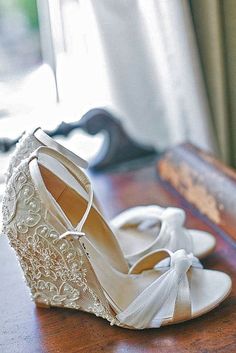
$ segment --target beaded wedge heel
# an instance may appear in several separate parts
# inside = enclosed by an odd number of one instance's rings
[[[152,251],[164,248],[174,251],[184,248],[188,253],[192,252],[197,258],[203,258],[208,255],[214,250],[216,242],[214,236],[206,232],[198,230],[184,228],[185,214],[183,210],[175,208],[162,208],[156,205],[134,207],[123,212],[111,220],[110,224],[114,231],[124,253],[126,258],[130,265],[134,264],[138,259]],[[26,158],[40,146],[48,146],[58,151],[75,163],[78,167],[85,168],[88,166],[87,162],[51,138],[41,128],[37,128],[29,133],[25,133],[19,142],[10,162],[6,177],[7,183],[14,170],[22,160]],[[99,203],[94,196],[93,207],[101,210]]]
[[[156,250],[144,256],[133,265],[130,270],[115,236],[101,213],[93,207],[93,193],[91,183],[84,173],[72,162],[55,150],[41,146],[34,154],[15,168],[7,186],[3,202],[3,220],[4,230],[17,254],[33,299],[38,306],[71,308],[88,312],[107,319],[111,324],[133,329],[154,328],[195,318],[211,310],[225,299],[231,288],[231,281],[228,275],[218,271],[204,270],[197,258],[183,250],[172,252],[166,249]],[[87,202],[84,195],[87,194]]]

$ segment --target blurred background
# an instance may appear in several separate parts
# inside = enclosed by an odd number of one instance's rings
[[[113,117],[115,122],[138,147],[136,157],[144,151],[151,154],[158,153],[175,144],[187,141],[212,152],[219,158],[232,166],[236,165],[235,155],[236,145],[236,102],[235,98],[236,82],[236,2],[232,0],[99,0],[0,0],[0,161],[1,165],[0,184],[4,179],[3,175],[10,155],[14,148],[14,141],[28,128],[39,126],[49,131],[56,131],[61,122],[72,124],[71,133],[67,137],[60,133],[59,140],[83,157],[91,160],[98,154],[113,123],[109,119]],[[81,117],[93,108],[102,108],[110,114],[108,119],[102,119],[91,136],[80,124]],[[98,118],[95,113],[91,122],[95,127]],[[119,137],[121,145],[125,139],[123,132]],[[115,128],[112,133],[117,135],[119,130]]]

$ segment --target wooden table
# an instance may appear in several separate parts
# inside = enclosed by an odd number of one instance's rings
[[[17,263],[15,255],[8,245],[5,237],[1,237],[0,242],[0,353],[75,353],[80,352],[87,353],[112,352],[119,353],[130,352],[135,353],[146,352],[173,352],[232,353],[236,352],[236,266],[235,245],[215,226],[205,219],[195,210],[157,178],[154,164],[134,171],[92,175],[95,189],[108,217],[112,217],[120,211],[128,207],[141,204],[156,203],[163,205],[173,205],[183,207],[187,212],[187,225],[205,230],[213,233],[217,239],[217,250],[204,261],[205,267],[224,271],[231,275],[234,281],[232,294],[219,307],[202,317],[185,323],[151,330],[135,331],[110,326],[107,322],[92,315],[72,310],[36,308],[30,299],[29,292],[22,278],[22,273]]]

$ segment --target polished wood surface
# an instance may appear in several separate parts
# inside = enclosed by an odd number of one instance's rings
[[[124,353],[128,352],[135,353],[161,352],[170,353],[174,352],[189,353],[193,352],[210,353],[231,353],[236,352],[236,253],[234,244],[229,240],[225,234],[198,213],[194,208],[190,208],[188,204],[158,179],[154,165],[133,171],[92,175],[95,190],[107,216],[111,217],[125,208],[140,204],[158,203],[164,206],[173,205],[185,208],[187,212],[187,225],[205,230],[213,233],[217,239],[217,247],[214,253],[203,262],[207,268],[222,270],[231,275],[233,279],[233,289],[231,295],[217,308],[211,312],[195,320],[173,326],[140,331],[129,330],[110,326],[108,322],[89,314],[73,310],[36,308],[34,304],[30,299],[29,292],[22,278],[22,273],[17,263],[16,256],[9,246],[4,236],[0,238],[0,353],[94,353],[105,352]]]

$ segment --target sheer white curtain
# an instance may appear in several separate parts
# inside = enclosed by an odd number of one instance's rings
[[[124,124],[132,137],[141,142],[162,149],[176,143],[188,140],[206,149],[214,150],[215,146],[211,123],[211,119],[207,101],[189,7],[187,0],[77,0],[77,11],[73,5],[64,12],[64,26],[69,32],[67,45],[73,65],[69,65],[74,70],[63,77],[67,77],[67,92],[70,97],[74,96],[76,100],[84,110],[97,106],[105,106],[117,114]],[[77,80],[77,89],[72,91],[71,80]]]

